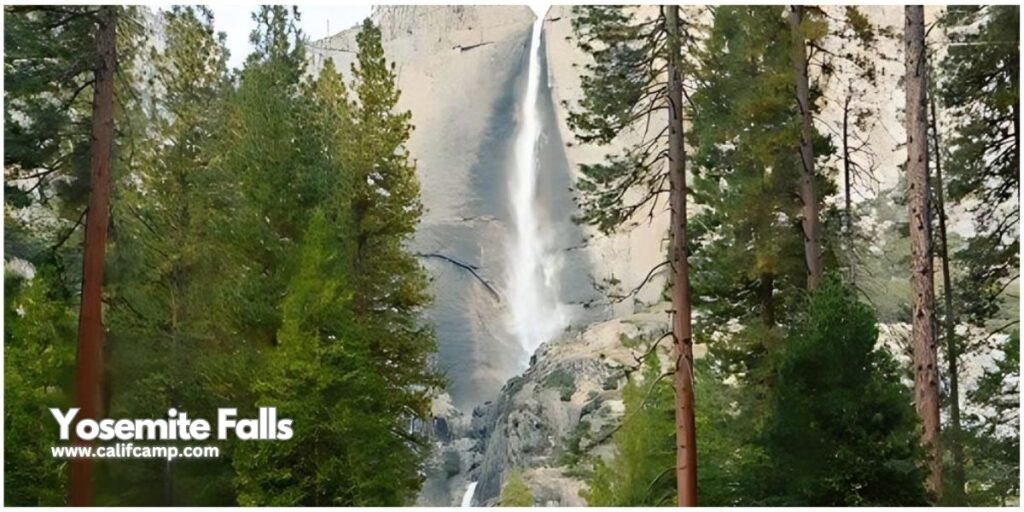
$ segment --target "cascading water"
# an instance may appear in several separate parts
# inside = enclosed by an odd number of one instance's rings
[[[551,233],[538,222],[537,187],[538,168],[537,149],[541,133],[541,110],[538,104],[538,92],[541,85],[541,63],[540,48],[545,9],[532,6],[537,16],[533,25],[528,58],[528,73],[526,89],[520,112],[518,131],[515,142],[515,165],[510,190],[515,236],[509,255],[511,269],[509,283],[512,330],[528,358],[541,344],[559,334],[567,324],[566,307],[559,302],[557,281],[558,261],[550,249]]]
[[[461,502],[461,507],[472,507],[472,500],[477,486],[477,482],[473,481],[468,484],[462,499]]]

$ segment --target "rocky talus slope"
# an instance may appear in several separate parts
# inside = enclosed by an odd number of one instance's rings
[[[578,492],[586,486],[574,471],[575,461],[584,456],[611,454],[610,437],[623,413],[621,390],[627,376],[638,364],[637,359],[644,351],[643,345],[661,337],[669,327],[665,310],[670,306],[663,303],[620,318],[592,323],[583,328],[571,331],[539,348],[526,371],[508,381],[496,400],[475,408],[468,416],[454,408],[439,407],[434,425],[435,454],[428,468],[428,489],[421,498],[423,504],[458,504],[469,482],[477,482],[473,500],[474,505],[495,505],[506,473],[511,470],[520,470],[534,495],[536,506],[585,506]],[[667,359],[670,344],[662,343],[660,354]]]

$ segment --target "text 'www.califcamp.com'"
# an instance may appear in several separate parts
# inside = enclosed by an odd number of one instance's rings
[[[52,446],[51,451],[54,458],[65,459],[96,458],[127,459],[131,458],[142,459],[161,459],[172,460],[180,458],[216,458],[220,456],[219,448],[215,446],[138,446],[131,443],[118,443],[113,445],[103,446],[90,446],[76,445]]]

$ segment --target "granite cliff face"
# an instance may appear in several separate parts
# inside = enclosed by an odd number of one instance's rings
[[[447,371],[452,404],[466,410],[494,398],[506,380],[524,369],[530,356],[513,340],[505,298],[511,224],[508,196],[513,142],[525,80],[526,55],[534,14],[526,7],[486,6],[389,6],[376,8],[371,18],[380,25],[387,58],[394,63],[402,93],[400,107],[412,111],[415,130],[408,148],[417,161],[426,213],[413,245],[433,277],[434,305],[429,313],[439,340],[439,364]],[[571,307],[572,326],[631,312],[635,303],[610,304],[593,286],[613,277],[626,289],[633,287],[660,258],[665,215],[659,215],[653,223],[613,237],[603,237],[570,221],[576,211],[571,192],[579,162],[603,159],[604,150],[565,143],[571,141],[562,100],[575,101],[579,82],[572,64],[578,56],[575,47],[564,39],[569,28],[562,8],[553,8],[546,17],[542,50],[544,83],[540,91],[543,130],[538,151],[540,181],[537,186],[540,221],[550,232],[560,256],[560,300]],[[356,27],[310,44],[311,72],[318,72],[329,58],[346,74],[354,60]],[[638,304],[657,299],[662,287],[658,278],[640,295]]]
[[[514,341],[506,297],[512,224],[508,198],[515,133],[523,94],[533,13],[526,6],[391,6],[376,8],[372,17],[381,27],[387,58],[394,63],[402,94],[400,107],[411,111],[417,128],[408,146],[418,165],[426,213],[413,244],[433,278],[434,305],[429,312],[439,343],[438,363],[449,376],[448,390],[435,402],[430,432],[435,446],[419,505],[495,505],[504,475],[511,468],[521,469],[538,505],[585,505],[578,493],[585,485],[567,461],[573,457],[611,454],[610,435],[622,416],[621,388],[625,373],[636,363],[635,354],[621,343],[622,339],[650,339],[668,331],[668,305],[660,302],[666,276],[660,273],[632,299],[613,303],[600,294],[594,285],[614,278],[620,291],[633,289],[665,256],[668,209],[637,219],[635,227],[608,237],[569,221],[575,211],[571,190],[580,164],[596,162],[636,140],[638,133],[624,133],[608,148],[576,144],[566,122],[568,111],[581,97],[579,67],[587,59],[571,39],[571,7],[552,7],[545,16],[542,53],[546,84],[540,90],[542,133],[539,148],[538,216],[556,241],[561,261],[560,301],[572,307],[572,323],[566,332],[529,355]],[[905,208],[892,202],[902,195],[899,166],[903,161],[901,44],[895,39],[881,42],[878,85],[869,91],[851,91],[859,101],[876,107],[876,119],[862,135],[875,154],[863,164],[872,168],[875,177],[858,182],[854,203],[866,213],[858,228],[873,240],[863,257],[870,272],[857,280],[879,311],[884,343],[899,355],[905,348],[906,326],[900,313],[909,291],[903,260],[907,243],[898,227],[906,215]],[[346,75],[354,58],[356,27],[310,44],[313,73],[331,58]],[[901,7],[865,7],[869,19],[898,33],[903,20]],[[817,120],[825,133],[833,133],[843,117],[837,102],[830,102]],[[985,362],[965,361],[965,388]],[[954,232],[970,233],[962,211],[951,218]],[[840,162],[835,157],[822,163],[823,172],[838,173]],[[842,41],[825,41],[838,51]]]
[[[524,91],[525,58],[533,15],[527,7],[398,6],[377,8],[372,17],[381,26],[386,56],[394,63],[402,93],[399,107],[412,111],[416,128],[408,148],[417,161],[426,212],[413,245],[433,278],[434,307],[428,312],[439,341],[439,363],[448,375],[451,403],[466,410],[495,397],[506,380],[525,368],[529,355],[516,343],[511,332],[506,298],[510,231],[509,178],[518,102]],[[608,316],[606,307],[590,305],[600,299],[592,284],[590,254],[582,249],[585,234],[570,220],[575,210],[570,190],[572,175],[559,130],[554,129],[556,114],[547,87],[542,88],[540,101],[547,106],[541,143],[538,149],[541,175],[537,203],[544,205],[541,220],[552,232],[562,258],[560,300],[571,306],[573,320],[578,323]],[[357,27],[311,44],[312,72],[318,71],[329,57],[345,73],[353,62]]]

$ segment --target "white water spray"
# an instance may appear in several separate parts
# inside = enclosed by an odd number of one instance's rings
[[[511,268],[509,287],[513,332],[528,358],[544,342],[551,339],[562,331],[567,323],[566,307],[558,301],[557,270],[557,258],[550,249],[550,232],[541,226],[537,217],[536,193],[538,172],[537,149],[541,131],[541,110],[538,104],[538,94],[541,83],[540,45],[545,10],[531,6],[538,17],[533,25],[529,53],[527,87],[521,109],[515,145],[515,168],[510,189],[515,233],[514,245],[510,249],[509,259]]]
[[[467,486],[466,490],[461,501],[461,507],[472,507],[472,501],[475,490],[478,482],[470,482]]]

